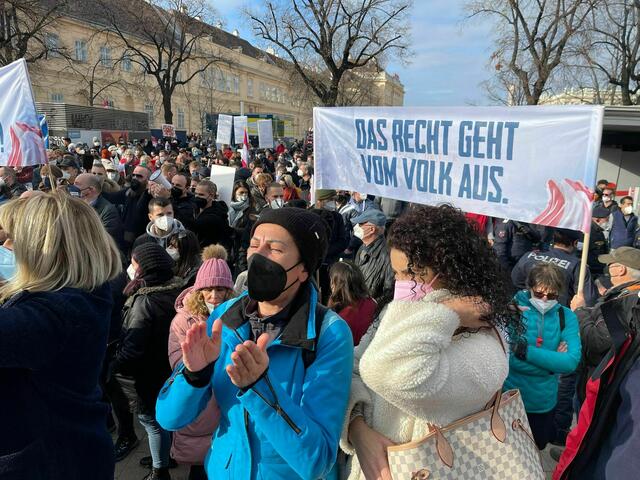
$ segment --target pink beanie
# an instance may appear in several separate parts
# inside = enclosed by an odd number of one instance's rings
[[[205,289],[216,287],[225,287],[233,290],[234,285],[229,267],[226,261],[219,259],[209,259],[204,262],[199,269],[196,278],[194,286],[195,290]]]

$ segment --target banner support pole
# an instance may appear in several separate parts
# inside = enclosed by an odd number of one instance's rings
[[[583,247],[580,267],[578,288],[577,294],[578,293],[583,295],[587,266],[588,255],[589,251],[590,237],[590,233],[584,233]]]

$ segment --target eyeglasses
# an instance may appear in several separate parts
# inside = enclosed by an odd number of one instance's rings
[[[533,295],[535,298],[542,299],[545,297],[549,300],[557,300],[559,296],[558,293],[548,292],[539,291],[535,290],[532,290]]]

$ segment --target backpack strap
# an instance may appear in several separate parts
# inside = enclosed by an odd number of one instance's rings
[[[305,370],[314,362],[317,354],[317,348],[322,326],[325,317],[329,309],[323,305],[317,302],[315,310],[315,328],[316,334],[313,345],[313,350],[304,349],[302,352],[302,357]]]
[[[564,332],[563,331],[565,327],[565,313],[564,308],[562,305],[560,308],[559,314],[560,328],[560,332]]]

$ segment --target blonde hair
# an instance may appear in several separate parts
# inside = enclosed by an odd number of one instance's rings
[[[184,304],[189,312],[193,315],[196,315],[205,317],[209,317],[209,312],[205,302],[202,290],[211,290],[209,289],[202,289],[200,290],[195,290],[188,294],[184,302]],[[226,294],[223,302],[229,300],[234,297],[234,293],[233,289],[225,288]]]
[[[273,178],[270,174],[266,173],[261,173],[257,175],[256,174],[255,181],[256,186],[262,187],[266,187],[272,183],[273,182]]]
[[[226,248],[219,244],[213,244],[204,248],[202,252],[201,257],[203,262],[210,259],[220,259],[224,261],[228,261],[228,254]]]
[[[120,254],[113,239],[108,235],[94,209],[80,199],[54,192],[10,201],[0,207],[0,226],[12,238],[17,270],[15,277],[0,287],[0,302],[4,302],[13,295],[21,291],[56,291],[66,287],[90,291],[116,277],[122,270]]]

